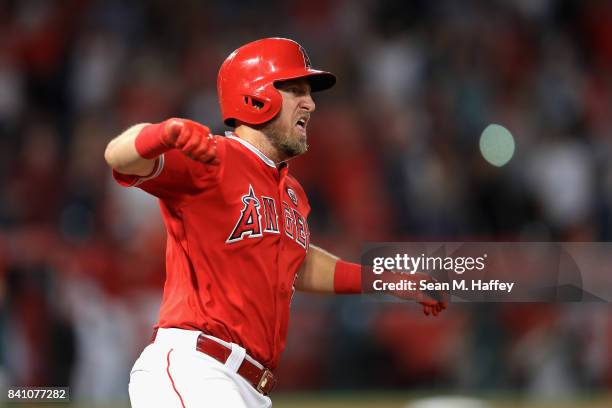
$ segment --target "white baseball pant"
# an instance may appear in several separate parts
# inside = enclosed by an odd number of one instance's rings
[[[225,365],[209,356],[196,350],[197,339],[201,332],[189,330],[159,328],[155,341],[145,348],[135,363],[130,375],[129,392],[132,408],[148,408],[152,407],[175,408],[193,408],[216,407],[239,408],[268,408],[272,406],[270,398],[261,394],[236,372],[246,354],[244,348],[232,343],[227,343],[207,335],[207,337],[231,347],[232,352]]]

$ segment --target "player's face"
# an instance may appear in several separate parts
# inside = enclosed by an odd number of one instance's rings
[[[289,158],[294,157],[303,153],[307,150],[307,127],[311,114],[315,109],[315,104],[311,96],[311,88],[307,79],[302,78],[283,82],[277,84],[277,88],[281,94],[283,99],[281,110],[278,116],[267,124],[263,130],[273,144],[284,157]]]

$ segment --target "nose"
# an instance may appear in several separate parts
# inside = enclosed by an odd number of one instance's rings
[[[312,96],[309,92],[308,94],[307,94],[303,96],[301,104],[303,109],[307,110],[309,112],[314,112],[316,108],[316,105]]]

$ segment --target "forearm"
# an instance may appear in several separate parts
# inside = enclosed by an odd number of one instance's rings
[[[318,247],[311,245],[304,261],[300,269],[296,283],[296,289],[303,291],[319,293],[361,293],[361,273],[359,265],[345,262],[328,252]]]
[[[310,246],[307,255],[300,269],[296,283],[296,289],[309,292],[328,293],[333,292],[334,288],[334,272],[336,263],[339,258],[324,250],[311,244]]]
[[[131,127],[109,143],[105,152],[105,159],[112,168],[121,173],[140,176],[147,176],[151,174],[155,166],[155,160],[162,154],[172,149],[177,149],[190,158],[207,164],[213,162],[216,158],[216,141],[209,128],[199,123],[187,119],[171,118],[165,121],[154,124],[143,123]]]
[[[120,173],[141,176],[147,176],[153,171],[155,164],[155,159],[145,159],[139,154],[136,148],[135,141],[141,130],[148,124],[142,123],[131,127],[109,142],[105,151],[105,159],[109,166]]]

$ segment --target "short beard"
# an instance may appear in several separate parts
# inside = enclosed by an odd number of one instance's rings
[[[274,148],[282,154],[285,159],[293,158],[306,152],[308,148],[307,141],[296,137],[291,137],[292,130],[287,131],[282,128],[282,126],[276,118],[262,126],[260,130],[264,133]]]

